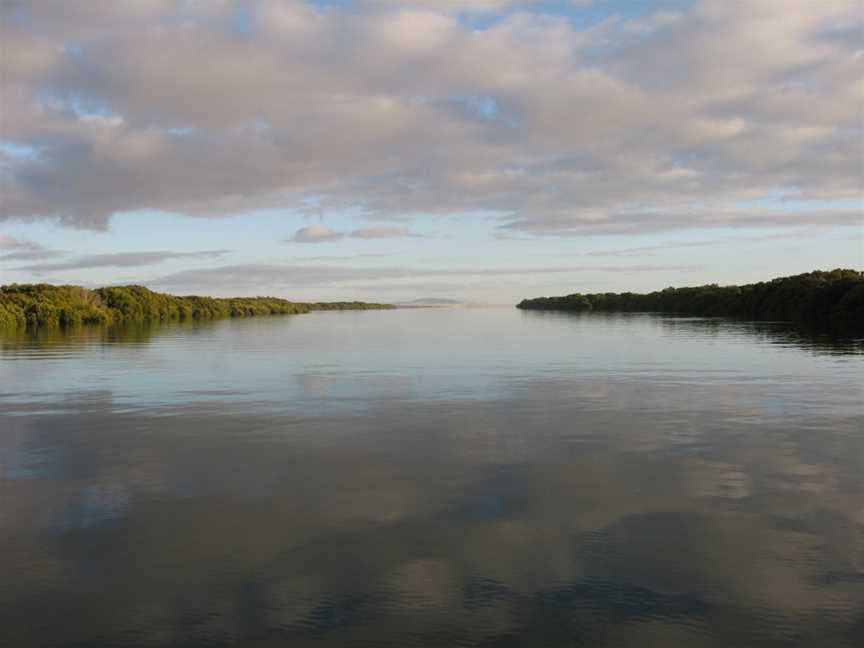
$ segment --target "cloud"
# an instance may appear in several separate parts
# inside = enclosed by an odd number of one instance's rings
[[[811,240],[819,234],[819,230],[810,229],[769,234],[746,236],[735,236],[719,237],[707,240],[687,241],[669,241],[653,245],[611,250],[598,250],[582,253],[565,253],[556,256],[569,257],[632,257],[653,256],[658,252],[662,253],[674,249],[688,249],[697,247],[733,245],[738,246],[748,243],[773,242],[780,240],[801,239]]]
[[[229,250],[211,250],[196,252],[177,252],[163,251],[141,252],[126,252],[80,256],[67,261],[45,264],[36,264],[17,267],[12,269],[18,271],[29,271],[37,274],[71,270],[76,270],[111,267],[134,267],[154,265],[170,260],[185,259],[222,258]]]
[[[248,28],[237,29],[235,3],[94,0],[86,3],[3,3],[0,24],[4,105],[0,218],[26,221],[53,219],[75,227],[105,228],[113,213],[149,208],[207,217],[265,207],[300,207],[316,196],[323,209],[357,207],[381,223],[417,216],[494,212],[503,232],[522,235],[634,234],[715,226],[754,227],[855,225],[856,214],[829,209],[830,203],[861,198],[861,40],[847,26],[859,23],[858,0],[789,3],[785,0],[751,0],[745,10],[725,0],[699,0],[680,12],[657,11],[634,19],[618,15],[581,27],[530,2],[375,2],[323,9],[310,2],[263,0],[248,4]],[[739,205],[778,193],[827,204],[825,210],[753,210]],[[480,29],[456,15],[458,11],[510,7]],[[297,232],[298,240],[336,240],[323,234]]]
[[[659,272],[692,272],[700,270],[702,266],[688,265],[639,265],[519,266],[491,268],[485,267],[417,268],[397,266],[360,267],[344,266],[329,266],[276,263],[272,264],[240,264],[185,270],[149,280],[147,284],[171,290],[211,290],[214,285],[220,289],[251,290],[267,287],[288,290],[312,286],[330,286],[361,281],[434,278],[453,277],[493,277],[587,273],[615,273],[628,274]]]
[[[370,227],[368,228],[363,228],[352,231],[349,235],[354,238],[365,239],[384,239],[391,238],[414,237],[419,236],[402,227]]]
[[[385,258],[391,256],[390,254],[382,253],[366,253],[362,254],[340,255],[312,256],[295,257],[299,261],[305,262],[312,261],[337,261],[354,260],[378,258]]]
[[[369,240],[374,239],[383,239],[421,236],[403,227],[390,226],[362,228],[347,232],[337,232],[321,224],[303,227],[297,230],[287,241],[293,243],[320,243],[336,241],[345,238],[353,238]]]
[[[648,210],[608,214],[592,210],[548,211],[543,219],[520,217],[505,220],[501,227],[504,236],[516,234],[529,234],[537,236],[596,235],[639,235],[687,229],[730,228],[737,229],[756,228],[816,226],[859,226],[862,222],[862,211],[858,209],[811,209],[795,211],[765,208],[710,210],[694,208],[681,210],[657,211]]]
[[[51,249],[34,241],[24,239],[20,239],[5,235],[0,234],[0,261],[26,261],[53,258],[65,255],[64,251]]]
[[[344,235],[333,230],[323,225],[311,225],[297,230],[288,242],[301,243],[319,243],[333,241],[341,239]]]
[[[524,7],[539,3],[542,0],[360,0],[362,4],[372,8],[403,10],[407,7],[440,11],[477,12],[481,13],[498,11],[502,9]]]

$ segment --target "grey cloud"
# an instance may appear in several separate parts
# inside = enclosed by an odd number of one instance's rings
[[[563,257],[633,257],[652,256],[656,253],[668,251],[672,249],[687,249],[697,247],[732,245],[739,245],[749,243],[769,242],[794,239],[811,239],[823,233],[816,229],[794,231],[760,235],[718,237],[713,239],[689,241],[669,241],[647,246],[642,246],[622,249],[598,250],[582,253],[564,253],[556,256]]]
[[[186,270],[149,280],[148,284],[165,288],[189,290],[201,288],[208,289],[216,284],[222,288],[250,289],[262,286],[289,288],[312,286],[330,286],[338,283],[359,281],[409,279],[441,277],[493,277],[585,273],[693,272],[700,270],[702,266],[686,265],[642,265],[620,266],[594,265],[568,266],[534,266],[487,268],[483,267],[417,268],[395,266],[365,267],[331,266],[288,264],[243,264]]]
[[[463,293],[466,289],[471,289],[474,285],[463,282],[419,282],[413,281],[409,283],[395,283],[373,282],[362,284],[352,284],[351,288],[356,291],[368,292],[372,293],[377,292],[406,292],[414,295],[433,294],[442,295]]]
[[[226,254],[229,250],[211,250],[196,252],[177,252],[163,251],[141,252],[127,252],[91,255],[76,257],[67,261],[45,264],[35,264],[13,268],[13,270],[24,271],[29,271],[37,274],[61,271],[109,267],[133,267],[155,265],[169,260],[182,259],[193,259],[220,258]]]
[[[651,256],[656,252],[663,249],[662,245],[645,246],[613,250],[601,250],[578,254],[563,254],[559,256],[617,257],[632,257]]]
[[[484,13],[499,10],[505,8],[515,8],[528,6],[538,3],[542,0],[360,0],[360,4],[370,7],[385,10],[390,9],[403,10],[407,8],[421,8],[447,11]]]
[[[411,232],[405,228],[401,227],[369,227],[355,230],[349,234],[352,238],[367,239],[381,239],[392,238],[415,237],[420,235]]]
[[[22,239],[0,234],[0,262],[5,261],[28,261],[60,257],[66,255],[65,251],[52,249],[34,241]]]
[[[385,258],[393,255],[390,254],[379,253],[367,253],[365,254],[339,255],[305,256],[295,258],[296,260],[301,262],[320,261],[336,261],[353,260]]]
[[[857,0],[790,3],[785,0],[752,0],[746,10],[725,0],[700,0],[681,14],[657,13],[633,20],[615,17],[584,29],[535,10],[535,3],[494,1],[522,9],[479,31],[461,23],[451,10],[483,7],[480,1],[389,3],[362,3],[355,10],[319,9],[306,1],[249,3],[251,33],[233,30],[234,3],[97,1],[82,3],[6,3],[2,6],[4,138],[39,149],[35,156],[3,156],[4,193],[0,207],[4,219],[53,218],[78,227],[105,227],[113,213],[142,208],[169,209],[203,217],[269,206],[301,208],[308,196],[320,197],[322,207],[360,207],[380,222],[419,215],[490,211],[503,215],[502,230],[530,235],[631,234],[709,226],[774,227],[858,224],[861,214],[808,210],[753,213],[736,205],[786,191],[804,200],[847,200],[861,197],[860,43],[843,31],[859,21]],[[336,240],[310,234],[297,240]]]
[[[503,233],[525,233],[550,236],[571,235],[636,235],[687,229],[725,228],[742,229],[749,228],[819,226],[859,226],[864,216],[861,210],[849,209],[824,209],[797,211],[786,211],[761,209],[716,211],[706,210],[690,210],[679,212],[638,212],[609,214],[576,210],[569,212],[554,213],[550,211],[544,219],[521,217],[507,220],[502,226]]]

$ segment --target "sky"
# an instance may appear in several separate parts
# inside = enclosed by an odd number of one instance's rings
[[[392,302],[432,297],[511,304],[525,297],[597,291],[647,291],[670,286],[743,283],[818,269],[864,267],[864,13],[858,0],[43,0],[3,0],[0,8],[0,283],[140,284],[174,294],[273,295],[302,300],[366,299]]]

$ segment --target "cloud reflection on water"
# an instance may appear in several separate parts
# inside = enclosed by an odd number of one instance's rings
[[[261,410],[247,384],[237,399],[196,398],[139,409],[128,408],[109,390],[77,390],[61,403],[1,401],[0,472],[3,506],[0,515],[0,622],[13,645],[319,645],[408,645],[543,646],[747,645],[854,646],[864,623],[864,440],[853,392],[806,393],[800,381],[777,379],[769,359],[766,372],[747,381],[676,379],[674,370],[607,374],[537,371],[503,378],[487,398],[423,399],[409,383],[371,374],[360,392],[340,394],[338,372],[296,372],[303,396],[329,406]]]

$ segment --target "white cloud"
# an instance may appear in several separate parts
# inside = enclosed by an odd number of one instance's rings
[[[309,3],[266,0],[250,4],[252,32],[236,31],[234,3],[114,2],[85,2],[4,3],[2,24],[3,138],[39,151],[34,157],[0,154],[1,218],[23,220],[54,218],[78,227],[105,227],[112,213],[151,207],[204,216],[268,206],[301,207],[308,196],[320,197],[322,207],[360,207],[379,223],[422,214],[500,212],[502,231],[529,234],[635,233],[721,224],[764,227],[855,223],[856,212],[833,209],[753,211],[739,205],[792,189],[801,200],[847,201],[861,197],[862,72],[861,36],[848,27],[861,21],[857,0],[811,2],[702,0],[681,14],[659,13],[632,20],[617,16],[582,31],[528,2],[483,30],[472,29],[452,11],[502,7],[503,2],[367,3],[364,10],[317,9]],[[330,241],[345,234],[306,227],[294,235],[297,241]]]
[[[343,234],[337,232],[323,225],[312,225],[298,229],[295,233],[289,240],[290,242],[301,243],[319,243],[337,240],[343,237]]]
[[[333,230],[326,226],[318,224],[299,228],[287,241],[294,243],[320,243],[336,241],[345,238],[368,239],[384,239],[420,236],[405,228],[393,226],[383,226],[362,228],[347,232],[340,232]]]

